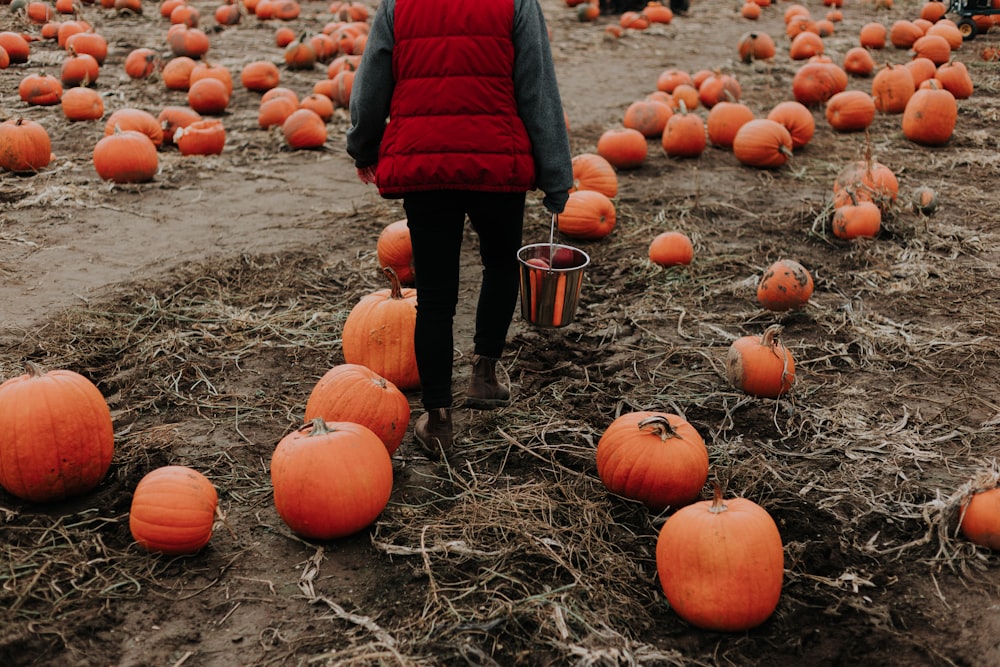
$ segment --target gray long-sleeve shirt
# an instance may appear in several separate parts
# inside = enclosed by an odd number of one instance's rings
[[[537,186],[545,193],[545,205],[551,212],[561,212],[573,183],[572,162],[561,101],[544,18],[538,0],[514,0],[514,25],[512,38],[515,56],[513,78],[518,111],[532,144]],[[350,107],[352,125],[347,134],[347,151],[360,169],[377,163],[394,87],[392,56],[394,41],[393,27],[395,0],[382,0],[373,19],[365,50],[353,84]]]

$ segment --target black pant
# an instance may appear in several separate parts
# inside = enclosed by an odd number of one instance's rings
[[[503,351],[519,294],[519,273],[517,253],[522,244],[525,193],[489,193],[465,191],[434,191],[405,195],[403,202],[411,237],[417,298],[417,313],[415,329],[415,352],[422,390],[422,402],[425,409],[450,407],[454,346],[453,323],[458,299],[461,249],[466,215],[477,234],[483,270],[475,321],[474,353],[484,357],[499,358]]]

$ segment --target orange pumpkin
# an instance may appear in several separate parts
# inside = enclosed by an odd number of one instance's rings
[[[210,46],[210,42],[206,33],[198,28],[190,28],[179,24],[175,25],[181,29],[168,32],[167,41],[171,52],[176,56],[185,56],[194,59],[200,59],[206,54]]]
[[[839,132],[851,132],[865,130],[870,126],[876,116],[876,108],[873,98],[869,94],[859,90],[848,90],[835,94],[826,104],[826,117],[831,127]]]
[[[694,82],[691,75],[687,71],[670,68],[663,71],[658,75],[656,87],[660,91],[671,93],[677,85],[684,84],[694,86]]]
[[[98,174],[102,179],[116,183],[139,183],[151,181],[159,168],[157,148],[147,134],[133,130],[123,130],[104,137],[96,143],[93,153],[93,163]]]
[[[952,94],[956,99],[966,99],[970,97],[974,91],[974,86],[970,75],[964,63],[955,60],[951,60],[937,68],[934,78],[940,83],[940,86]]]
[[[935,78],[925,82],[913,95],[907,103],[902,116],[902,129],[904,136],[916,143],[928,146],[941,146],[948,142],[952,135],[957,121],[958,111],[956,99],[952,93],[942,87]]]
[[[855,198],[874,201],[884,212],[896,201],[898,194],[898,181],[893,171],[885,165],[871,158],[870,153],[865,159],[852,162],[841,169],[833,183],[834,206],[852,203],[852,194]]]
[[[366,426],[346,421],[328,422],[316,417],[312,422],[282,438],[271,455],[270,468],[275,508],[283,521],[297,534],[310,539],[328,540],[345,537],[357,533],[371,524],[385,508],[391,495],[393,480],[392,461],[383,442]]]
[[[877,22],[870,22],[863,25],[859,33],[859,43],[861,47],[878,50],[885,47],[888,32],[884,24]]]
[[[189,80],[189,86],[202,79],[207,78],[213,78],[217,79],[223,83],[226,89],[227,96],[231,96],[233,91],[233,84],[232,75],[228,68],[219,64],[215,64],[204,61],[200,61],[195,64],[190,73]]]
[[[696,114],[687,112],[682,101],[681,104],[681,111],[671,116],[664,131],[661,142],[665,152],[669,157],[680,158],[695,158],[700,156],[705,150],[707,143],[707,136],[704,121]]]
[[[256,92],[264,92],[278,86],[280,82],[280,70],[273,62],[264,60],[256,60],[246,64],[241,70],[240,77],[241,83],[245,89]]]
[[[861,237],[870,238],[877,236],[881,227],[881,211],[875,203],[870,201],[856,201],[853,203],[841,206],[835,209],[831,222],[832,231],[835,236],[842,239],[852,239]]]
[[[638,130],[645,138],[661,136],[669,119],[673,114],[672,108],[664,103],[648,100],[638,100],[629,105],[624,115],[623,122],[624,127]]]
[[[786,163],[793,150],[793,144],[791,135],[785,126],[771,119],[754,119],[741,126],[733,140],[733,152],[738,161],[746,165],[761,168],[776,168]]]
[[[912,47],[912,50],[916,57],[925,57],[932,61],[937,67],[949,61],[952,55],[952,49],[947,39],[939,35],[925,34],[915,41]]]
[[[8,493],[31,502],[52,502],[82,495],[95,489],[103,479],[110,466],[114,448],[114,434],[110,410],[102,394],[90,380],[71,370],[44,371],[34,363],[28,362],[26,374],[13,377],[0,384],[0,484]]]
[[[143,47],[134,49],[126,56],[124,67],[126,74],[133,79],[144,79],[159,69],[162,65],[160,57],[158,53],[152,49]]]
[[[163,139],[163,143],[172,143],[175,132],[179,129],[187,126],[194,122],[202,119],[201,115],[187,107],[168,105],[161,110],[157,117],[157,121],[162,130]]]
[[[594,190],[600,192],[609,198],[614,198],[618,192],[618,179],[614,167],[604,158],[597,154],[591,153],[583,153],[573,157],[572,162],[574,182],[570,191],[581,190]]]
[[[925,57],[915,57],[903,64],[910,71],[914,81],[915,88],[919,88],[922,83],[927,80],[935,77],[937,72],[937,66],[929,59]]]
[[[218,501],[217,491],[212,483],[201,473],[187,466],[173,465],[155,469],[144,476],[134,490],[129,513],[129,528],[134,540],[145,550],[170,556],[187,555],[196,553],[208,544],[212,536]]]
[[[816,55],[821,55],[824,51],[824,44],[822,39],[817,33],[809,32],[802,32],[794,36],[789,47],[789,55],[792,60],[806,60]]]
[[[890,43],[897,49],[910,49],[916,40],[923,36],[924,32],[921,28],[911,21],[906,19],[898,19],[890,26],[888,38]]]
[[[793,76],[792,88],[794,99],[808,107],[824,104],[833,95],[846,89],[846,73],[840,68],[832,63],[817,61],[809,61],[800,67]],[[841,78],[840,73],[845,75]]]
[[[391,287],[364,296],[350,311],[344,325],[342,335],[342,349],[345,362],[364,365],[394,384],[402,391],[418,388],[420,384],[414,349],[414,328],[416,317],[416,291],[411,288],[403,288],[392,269],[386,268],[382,271],[390,279]]]
[[[725,362],[727,378],[733,387],[755,397],[776,399],[790,390],[795,380],[795,366],[792,354],[778,339],[783,327],[779,325],[772,325],[760,336],[743,336],[733,341],[728,350]]]
[[[809,301],[814,289],[814,284],[810,272],[798,262],[790,259],[782,259],[774,262],[763,274],[758,284],[757,291],[757,301],[764,308],[773,311],[781,312],[803,307]]]
[[[88,86],[97,80],[100,70],[100,65],[94,57],[88,54],[75,54],[71,53],[63,62],[60,73],[60,81],[65,87]]]
[[[226,132],[222,121],[216,118],[195,120],[183,127],[176,130],[173,140],[182,155],[217,155],[223,151],[226,138]]]
[[[289,147],[293,149],[311,149],[323,147],[328,135],[326,125],[320,116],[313,109],[299,108],[291,113],[282,124],[282,132]]]
[[[891,114],[902,113],[915,90],[912,74],[909,69],[900,64],[888,64],[875,74],[871,87],[871,92],[877,110],[882,112]]]
[[[706,128],[709,141],[715,146],[724,148],[731,149],[736,133],[746,123],[754,119],[754,113],[748,106],[740,102],[720,102],[711,108],[706,121]]]
[[[47,166],[51,159],[51,142],[49,134],[42,125],[34,121],[20,118],[0,122],[0,168],[17,173],[37,172]]]
[[[258,125],[263,129],[267,129],[274,126],[282,126],[289,116],[298,109],[298,100],[285,96],[278,96],[268,99],[262,99],[258,108]]]
[[[696,499],[707,479],[709,463],[707,450],[703,438],[688,421],[675,414],[649,411],[637,411],[621,415],[610,424],[600,438],[596,450],[596,464],[598,476],[610,492],[642,503],[655,513],[685,505]]]
[[[614,128],[604,131],[598,139],[597,148],[597,153],[617,169],[632,169],[641,166],[646,159],[648,148],[646,139],[640,131],[630,128]]]
[[[314,92],[302,98],[300,105],[301,108],[312,110],[326,123],[332,119],[334,112],[334,105],[331,99],[327,96],[321,93]]]
[[[128,107],[115,110],[107,119],[104,129],[104,135],[109,136],[117,131],[132,130],[146,134],[151,140],[155,147],[159,147],[163,140],[163,129],[160,121],[149,112],[137,108]]]
[[[188,104],[195,112],[205,115],[216,115],[224,113],[230,101],[230,95],[224,82],[217,78],[211,77],[205,77],[191,82],[188,89],[187,98]]]
[[[315,50],[303,34],[299,39],[294,40],[285,47],[283,55],[284,61],[287,67],[294,70],[309,70],[314,68],[316,61],[316,55]]]
[[[616,212],[613,202],[606,196],[599,192],[591,190],[578,190],[570,194],[563,212],[557,216],[557,226],[559,231],[569,237],[578,239],[595,240],[606,237],[614,228],[616,224]]]
[[[23,77],[18,85],[18,92],[21,100],[30,105],[51,106],[59,103],[63,92],[63,87],[60,81],[52,75],[31,73]]]
[[[84,31],[67,36],[64,48],[71,53],[91,55],[97,62],[99,66],[103,64],[108,54],[108,44],[106,38],[96,32],[88,31]]]
[[[312,389],[305,408],[305,422],[311,422],[318,417],[327,422],[347,421],[362,425],[370,429],[382,442],[390,455],[394,454],[402,443],[408,427],[411,412],[407,396],[393,384],[365,366],[354,364],[340,364],[328,370]]]
[[[30,46],[27,40],[19,33],[7,30],[0,32],[0,47],[7,53],[10,63],[15,64],[19,64],[27,62],[30,54]],[[82,25],[79,30],[83,30]],[[58,45],[62,46],[61,41]]]
[[[717,72],[705,78],[697,88],[699,101],[705,108],[710,109],[720,102],[738,102],[742,93],[741,87],[738,81],[733,75]]]
[[[875,62],[870,53],[866,48],[860,46],[849,49],[845,54],[843,61],[843,69],[849,74],[862,77],[867,77],[871,75],[875,68]]]
[[[177,90],[186,91],[189,89],[191,72],[197,63],[193,58],[186,56],[178,56],[168,61],[163,67],[161,74],[163,82],[166,88],[170,90]]]
[[[784,555],[781,537],[776,524],[767,511],[752,501],[742,498],[723,500],[721,490],[716,486],[713,500],[699,502],[683,508],[669,517],[660,530],[656,545],[656,564],[661,587],[671,607],[682,619],[701,629],[723,632],[743,632],[761,624],[772,615],[780,600],[784,568]]]
[[[795,101],[785,101],[777,104],[768,114],[766,118],[777,122],[787,129],[791,137],[793,150],[801,148],[810,142],[815,132],[815,120],[811,111],[802,103]]]
[[[995,550],[1000,550],[1000,487],[987,490],[977,491],[970,495],[962,504],[960,515],[960,533],[974,543]]]
[[[390,267],[394,270],[399,281],[404,285],[413,285],[415,277],[413,266],[413,251],[407,219],[403,218],[385,226],[379,235],[376,245],[376,252],[380,267]]]
[[[681,265],[689,265],[693,259],[694,251],[690,238],[682,232],[668,231],[657,235],[650,244],[648,251],[649,260],[662,267],[669,267]]]
[[[104,113],[103,97],[97,91],[91,88],[76,86],[66,90],[61,99],[62,110],[66,118],[71,121],[83,121],[100,119]]]

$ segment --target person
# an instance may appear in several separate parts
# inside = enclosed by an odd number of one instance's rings
[[[375,184],[382,198],[402,198],[412,245],[417,305],[414,343],[424,411],[414,424],[414,440],[433,459],[452,449],[452,383],[454,344],[453,322],[458,300],[461,247],[466,217],[476,233],[483,268],[475,317],[472,371],[464,406],[476,409],[493,409],[510,404],[510,390],[497,379],[496,366],[503,352],[520,290],[517,252],[521,247],[527,191],[542,190],[544,207],[554,215],[563,211],[573,183],[572,163],[565,117],[557,84],[547,27],[538,0],[382,0],[373,17],[367,42],[352,88],[347,148],[362,182]]]

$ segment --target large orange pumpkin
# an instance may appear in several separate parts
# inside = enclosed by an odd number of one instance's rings
[[[877,110],[886,113],[894,114],[903,112],[909,99],[915,91],[915,87],[911,71],[902,64],[888,64],[875,74],[871,86],[871,92]]]
[[[925,82],[907,102],[902,118],[902,129],[904,136],[916,143],[928,146],[941,146],[948,142],[952,135],[957,122],[958,112],[957,103],[953,94],[942,87],[936,78]]]
[[[296,533],[306,538],[326,540],[349,536],[369,526],[385,508],[392,492],[393,474],[391,458],[383,442],[368,427],[350,422],[329,422],[317,417],[310,423],[282,438],[272,454],[270,467],[275,507],[282,520]]]
[[[571,193],[563,211],[558,216],[557,221],[558,230],[567,236],[578,239],[595,240],[606,237],[614,228],[616,224],[616,211],[613,202],[606,196],[599,192],[591,190],[578,190]]]
[[[754,119],[754,113],[746,104],[736,101],[730,102],[726,101],[715,104],[709,112],[706,123],[706,128],[708,139],[714,146],[731,149],[736,133],[746,123]]]
[[[597,153],[617,169],[630,169],[640,167],[645,160],[648,152],[646,137],[636,129],[628,128],[612,128],[602,133],[598,140],[597,147]]]
[[[784,565],[783,545],[777,526],[767,511],[752,501],[742,498],[724,500],[717,486],[713,500],[699,502],[683,508],[668,518],[659,532],[656,548],[657,571],[662,589],[671,607],[682,619],[701,629],[726,632],[740,632],[756,627],[768,619],[777,607],[782,589]]]
[[[93,152],[93,163],[98,174],[102,179],[116,183],[139,183],[151,181],[158,170],[159,165],[157,148],[147,135],[134,130],[125,130],[103,137],[96,145]]]
[[[308,399],[305,409],[305,422],[312,422],[317,416],[328,422],[344,421],[357,423],[367,427],[380,438],[391,456],[401,444],[407,430],[411,412],[407,397],[399,388],[367,367],[356,364],[340,364],[327,371],[314,387]]]
[[[210,481],[201,473],[187,466],[173,465],[155,469],[142,478],[134,491],[129,516],[129,526],[132,536],[140,546],[148,551],[171,556],[193,554],[205,546],[211,539],[218,501],[217,491]]]
[[[416,317],[416,291],[411,288],[403,288],[391,267],[384,270],[391,282],[391,287],[364,296],[350,311],[344,325],[342,335],[342,346],[345,362],[365,365],[404,391],[419,387],[420,383],[414,349],[414,329]]]
[[[787,129],[791,137],[793,150],[802,148],[810,142],[815,133],[815,120],[811,111],[805,104],[792,100],[786,100],[775,105],[767,115],[766,118],[777,122]]]
[[[102,394],[90,380],[71,370],[54,370],[47,372],[28,361],[26,374],[11,378],[0,384],[0,485],[10,494],[31,502],[50,502],[78,496],[91,491],[98,486],[109,469],[114,449],[114,434],[110,410]]]
[[[596,451],[597,474],[610,492],[641,502],[654,512],[660,512],[669,507],[676,508],[687,504],[696,499],[707,479],[709,460],[703,438],[687,420],[675,414],[649,411],[638,411],[621,415],[612,422],[601,436]]]
[[[836,94],[829,99],[826,105],[826,117],[831,127],[839,132],[851,132],[865,130],[870,126],[876,116],[876,108],[873,98],[868,93],[858,90],[847,90]]]

